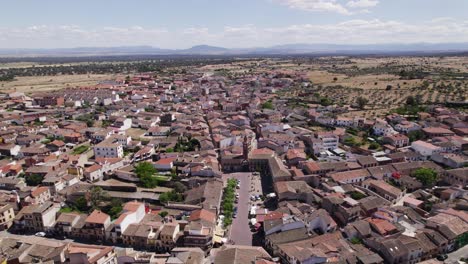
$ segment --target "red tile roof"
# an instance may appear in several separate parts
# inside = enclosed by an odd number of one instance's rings
[[[110,216],[98,210],[95,210],[87,217],[86,221],[87,223],[91,223],[104,224],[109,218],[110,220]]]

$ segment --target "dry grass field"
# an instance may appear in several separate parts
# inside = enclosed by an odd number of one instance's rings
[[[0,92],[13,92],[15,91],[29,93],[35,92],[50,91],[57,90],[69,87],[84,86],[96,85],[98,82],[108,80],[113,80],[117,77],[111,74],[107,75],[71,75],[49,76],[16,77],[14,81],[8,82],[0,82]]]
[[[468,57],[394,57],[390,58],[352,58],[342,61],[322,59],[319,63],[312,65],[306,65],[311,82],[318,87],[318,92],[321,96],[330,98],[333,102],[345,105],[352,105],[360,95],[368,100],[366,111],[349,113],[349,115],[361,115],[374,116],[383,114],[394,108],[404,105],[408,96],[418,96],[422,103],[443,103],[449,101],[459,101],[468,99],[468,78],[452,77],[461,74],[468,74]],[[427,73],[426,77],[408,80],[389,72],[402,70],[410,71],[415,69]]]

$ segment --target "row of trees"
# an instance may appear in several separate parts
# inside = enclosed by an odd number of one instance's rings
[[[224,220],[224,226],[226,227],[232,224],[233,212],[234,214],[235,191],[236,185],[237,183],[235,179],[230,179],[227,181],[227,185],[224,191],[224,198],[222,204],[223,213],[225,217]]]

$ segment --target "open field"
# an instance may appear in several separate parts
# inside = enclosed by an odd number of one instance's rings
[[[8,82],[0,82],[0,92],[11,92],[15,91],[29,93],[35,92],[50,91],[57,90],[69,87],[84,86],[96,85],[99,81],[111,80],[115,79],[116,76],[112,74],[104,74],[102,75],[93,74],[89,75],[71,75],[49,76],[16,77],[14,81]]]

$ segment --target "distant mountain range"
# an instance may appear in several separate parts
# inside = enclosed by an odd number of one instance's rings
[[[206,45],[200,45],[192,47],[188,49],[164,49],[148,46],[97,47],[60,48],[56,49],[0,49],[0,56],[4,57],[43,56],[103,56],[126,55],[272,55],[319,54],[340,55],[381,54],[416,53],[434,53],[457,52],[468,52],[468,43],[415,43],[411,44],[378,44],[356,45],[334,44],[295,44],[281,45],[268,47],[231,49]]]

